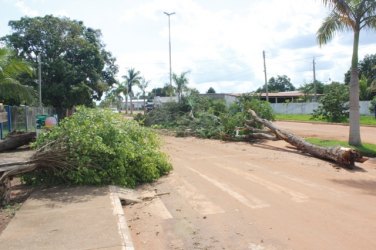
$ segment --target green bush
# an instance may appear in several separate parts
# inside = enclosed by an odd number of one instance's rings
[[[80,107],[75,114],[70,117],[65,119],[56,127],[49,132],[40,135],[34,145],[36,149],[46,146],[53,141],[60,140],[64,142],[64,147],[68,152],[66,160],[70,167],[51,170],[45,169],[40,169],[31,173],[24,175],[23,178],[28,184],[84,184],[97,185],[112,184],[129,187],[134,187],[139,184],[152,181],[169,172],[172,167],[168,161],[167,156],[159,151],[160,144],[157,135],[149,129],[141,127],[137,122],[125,119],[120,114],[115,114],[109,111],[97,109],[89,109]]]
[[[374,97],[373,98],[370,103],[369,108],[370,113],[373,114],[375,113],[376,100],[376,96]]]
[[[342,122],[348,119],[348,107],[347,103],[349,99],[348,91],[348,87],[346,85],[334,82],[332,84],[325,86],[324,91],[324,96],[319,100],[320,104],[319,108],[313,112],[312,119],[324,119],[331,122]]]
[[[160,125],[165,128],[177,127],[177,121],[183,116],[187,113],[189,112],[189,108],[186,104],[182,103],[169,102],[171,103],[166,103],[159,107],[157,107],[151,111],[147,113],[147,114],[144,121],[145,126]]]

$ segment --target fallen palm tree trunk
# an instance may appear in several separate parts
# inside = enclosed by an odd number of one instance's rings
[[[260,118],[253,110],[248,110],[254,121],[248,121],[251,123],[255,121],[262,124],[275,134],[277,138],[284,140],[289,143],[295,147],[300,151],[307,153],[313,156],[321,159],[330,160],[350,168],[353,168],[355,162],[364,162],[368,159],[363,157],[358,151],[351,148],[337,147],[323,147],[311,144],[307,142],[302,138],[286,131],[277,128],[269,121],[265,119]]]
[[[7,135],[7,136],[4,140],[0,142],[0,152],[3,152],[9,150],[15,149],[19,147],[24,145],[28,145],[31,142],[36,139],[36,133],[34,132],[18,132],[14,131]]]

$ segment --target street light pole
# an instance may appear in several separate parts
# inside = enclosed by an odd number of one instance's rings
[[[169,72],[170,76],[170,87],[172,90],[172,76],[171,59],[171,40],[170,23],[170,16],[175,14],[175,12],[170,12],[172,13],[163,12],[168,16],[168,20],[169,34],[169,66],[170,74]]]

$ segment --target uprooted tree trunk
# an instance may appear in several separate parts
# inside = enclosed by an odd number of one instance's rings
[[[7,135],[7,136],[4,140],[0,142],[0,152],[3,152],[8,150],[12,150],[24,145],[26,145],[33,141],[36,137],[36,133],[34,132],[18,132],[14,131]]]
[[[307,142],[302,138],[286,131],[281,130],[276,127],[269,121],[265,119],[260,118],[253,110],[248,110],[254,121],[255,121],[262,124],[273,132],[277,138],[284,140],[297,148],[298,150],[311,155],[318,158],[333,161],[349,168],[353,168],[355,162],[366,162],[367,158],[362,157],[360,153],[354,149],[341,147],[323,147],[311,144]],[[251,124],[253,121],[249,121]]]

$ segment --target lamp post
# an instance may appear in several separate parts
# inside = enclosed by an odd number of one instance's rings
[[[164,12],[168,17],[169,34],[169,69],[170,73],[169,71],[170,81],[170,86],[172,89],[172,77],[171,60],[171,41],[170,24],[170,16],[175,14],[175,12],[167,13],[169,12]]]

